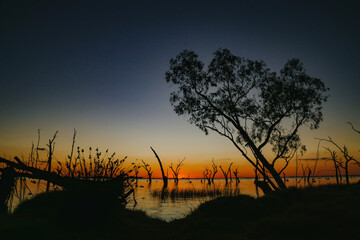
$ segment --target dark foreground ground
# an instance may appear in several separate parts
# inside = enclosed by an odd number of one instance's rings
[[[290,189],[286,191],[273,193],[258,199],[247,196],[220,198],[203,204],[186,218],[168,223],[147,217],[144,213],[123,209],[116,201],[96,196],[87,196],[83,193],[73,194],[62,192],[55,192],[39,195],[32,199],[21,204],[12,215],[0,217],[0,239],[108,239],[269,239],[360,239],[360,184],[355,185],[332,185],[301,189]]]

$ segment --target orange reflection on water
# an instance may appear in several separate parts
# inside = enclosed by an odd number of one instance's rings
[[[161,179],[154,179],[150,185],[145,179],[138,180],[138,185],[135,189],[135,193],[137,204],[134,208],[134,203],[130,201],[127,206],[129,209],[135,209],[145,211],[149,216],[162,219],[166,221],[170,221],[174,219],[178,219],[184,217],[204,202],[210,200],[210,198],[198,197],[200,198],[180,198],[175,200],[170,198],[161,200],[161,198],[152,196],[151,192],[157,190],[161,190],[163,186],[163,183]],[[224,179],[215,179],[214,184],[216,188],[227,188],[238,189],[241,194],[249,195],[255,197],[257,197],[256,187],[255,187],[253,178],[249,178],[245,179],[240,179],[240,183],[238,184],[234,181],[230,182],[226,185]],[[169,190],[176,188],[179,190],[184,189],[196,189],[200,190],[209,187],[209,185],[200,179],[181,179],[177,186],[171,179],[168,186]],[[318,177],[313,179],[315,181],[310,180],[313,186],[324,184],[335,184],[337,180],[333,177]],[[292,186],[305,187],[304,180],[299,178],[288,178],[286,182],[287,186]],[[360,177],[350,177],[350,183],[355,183],[359,181]],[[259,191],[259,196],[263,195],[260,189]]]
[[[175,219],[183,218],[202,203],[211,199],[211,197],[173,198],[162,199],[157,196],[153,196],[152,192],[161,190],[163,187],[163,183],[161,179],[154,179],[150,185],[146,179],[139,179],[136,187],[135,185],[135,198],[137,203],[134,207],[134,201],[130,199],[130,200],[126,207],[130,209],[142,210],[151,217],[158,218],[168,221]],[[236,184],[234,180],[226,185],[224,179],[215,179],[214,183],[210,187],[207,183],[200,179],[180,179],[177,185],[171,179],[169,180],[168,189],[170,191],[175,188],[179,190],[201,190],[205,188],[228,189],[236,190],[243,194],[257,197],[256,187],[255,187],[253,178],[247,178],[245,179],[240,179],[240,183]],[[19,203],[19,198],[17,196],[24,198],[30,198],[37,193],[44,192],[46,188],[46,181],[40,181],[26,180],[27,188],[21,188],[21,182],[17,181],[17,192],[14,197],[12,203],[12,207],[15,208]],[[335,184],[336,180],[335,177],[317,177],[310,181],[313,186],[325,184]],[[288,187],[292,186],[303,187],[305,186],[303,178],[288,178],[286,182]],[[360,176],[350,176],[350,183],[355,183],[360,180]],[[261,190],[259,190],[259,196],[263,196]]]

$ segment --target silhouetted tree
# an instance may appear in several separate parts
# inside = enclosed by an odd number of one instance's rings
[[[335,170],[335,173],[337,184],[340,184],[340,179],[338,178],[341,178],[341,173],[340,169],[341,165],[339,160],[337,159],[337,155],[336,151],[333,151],[329,148],[325,148],[330,154],[332,162],[333,162]]]
[[[183,160],[179,161],[179,163],[175,166],[173,166],[172,162],[171,165],[169,167],[171,170],[173,175],[174,181],[177,185],[179,179],[178,178],[180,171],[181,167],[184,165],[183,162],[186,159],[184,158]]]
[[[235,168],[235,171],[233,171],[234,177],[235,175],[236,183],[236,184],[240,183],[240,180],[238,176],[238,168]]]
[[[205,166],[205,170],[203,172],[204,183],[207,181],[209,185],[211,185],[212,175],[212,171],[206,167]]]
[[[227,185],[228,183],[228,178],[231,177],[231,167],[233,163],[230,163],[230,164],[227,170],[224,170],[221,165],[219,166],[224,176],[225,182]]]
[[[154,154],[157,159],[158,160],[162,175],[163,181],[163,193],[168,184],[168,177],[166,176],[165,175],[161,160],[160,159],[158,155],[152,147],[150,147]]]
[[[349,184],[349,164],[353,163],[359,166],[360,166],[360,160],[357,159],[349,153],[348,149],[345,145],[342,147],[337,144],[331,137],[328,137],[328,139],[318,139],[321,141],[325,141],[330,143],[338,149],[342,154],[344,158],[343,162],[342,159],[336,160],[336,152],[329,149],[330,148],[326,148],[324,149],[328,150],[334,163],[336,174],[338,173],[342,174],[341,173],[339,169],[339,172],[338,170],[339,167],[343,168],[345,172],[346,183]],[[351,127],[353,131],[360,134],[360,131],[354,128],[353,124],[351,122],[347,122]],[[341,175],[340,174],[340,179],[341,177]]]
[[[147,172],[148,176],[149,183],[151,184],[152,180],[152,174],[153,172],[150,165],[144,162],[146,161],[142,160],[141,159],[142,163],[141,167],[143,167],[146,172]]]
[[[352,163],[359,165],[360,165],[360,161],[354,158],[354,156],[350,155],[350,154],[347,147],[344,144],[343,148],[333,141],[331,137],[327,138],[329,139],[319,139],[330,143],[334,146],[341,152],[344,158],[344,162],[340,160],[338,162],[340,167],[344,169],[345,173],[346,184],[349,184],[349,164]]]
[[[279,74],[270,71],[262,61],[254,61],[236,56],[226,49],[220,49],[214,53],[214,57],[207,70],[194,52],[186,50],[182,52],[174,59],[170,59],[170,69],[166,73],[166,81],[178,86],[178,90],[171,93],[170,101],[177,115],[189,115],[189,122],[199,127],[206,135],[209,131],[214,131],[230,140],[241,153],[265,179],[272,189],[285,189],[286,187],[275,165],[279,159],[285,159],[295,151],[300,144],[300,139],[298,135],[299,128],[304,125],[316,130],[323,119],[322,112],[322,104],[328,99],[326,94],[328,90],[320,79],[311,77],[306,73],[302,64],[296,59],[289,60],[281,70]],[[273,160],[264,156],[263,150],[270,145],[275,154]],[[258,160],[259,164],[254,163]]]
[[[138,181],[138,177],[139,169],[141,166],[135,163],[131,163],[133,167],[133,169],[135,176],[135,184],[137,187]]]

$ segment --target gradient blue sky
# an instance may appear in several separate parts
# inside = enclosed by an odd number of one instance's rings
[[[173,90],[164,78],[170,59],[186,48],[194,50],[204,62],[209,62],[213,52],[219,48],[227,48],[237,55],[253,59],[264,60],[272,70],[279,70],[289,58],[300,58],[309,74],[322,79],[330,89],[330,97],[324,108],[324,121],[318,131],[303,130],[303,142],[308,145],[307,156],[313,156],[318,142],[313,138],[331,136],[341,144],[347,144],[356,155],[360,146],[360,136],[355,134],[345,122],[349,121],[360,129],[360,17],[355,1],[147,1],[30,1],[4,0],[0,4],[0,155],[11,155],[28,152],[32,141],[36,142],[38,128],[42,131],[42,145],[59,129],[55,152],[60,160],[70,151],[73,128],[78,130],[77,144],[86,148],[90,146],[111,150],[134,159],[143,159],[156,162],[148,146],[153,146],[165,162],[176,161],[186,156],[186,164],[208,164],[213,157],[224,164],[233,161],[239,165],[248,165],[228,141],[215,134],[206,135],[174,113],[169,102],[169,94]]]

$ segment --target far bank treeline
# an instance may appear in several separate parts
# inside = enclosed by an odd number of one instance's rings
[[[165,75],[166,81],[176,88],[171,94],[170,101],[177,115],[186,115],[190,123],[195,125],[207,135],[212,130],[227,139],[254,168],[256,185],[265,193],[286,188],[284,171],[297,152],[302,153],[307,149],[302,144],[298,133],[301,127],[319,128],[322,117],[323,103],[327,101],[329,90],[320,79],[308,75],[299,59],[290,59],[278,73],[270,70],[263,61],[255,61],[236,56],[226,49],[220,49],[214,53],[213,58],[206,69],[193,51],[185,50],[171,60],[169,69]],[[17,179],[29,178],[47,180],[47,192],[51,185],[65,188],[93,187],[98,190],[120,196],[124,203],[134,190],[130,179],[137,179],[141,168],[145,171],[151,184],[153,168],[144,161],[125,166],[126,158],[118,159],[107,151],[103,153],[96,149],[89,148],[88,152],[75,146],[75,131],[71,151],[65,163],[53,159],[56,133],[44,148],[38,144],[33,146],[28,159],[15,158],[15,162],[1,157],[0,164],[0,203],[4,205],[11,196]],[[346,146],[342,147],[330,138],[318,140],[329,142],[340,154],[329,148],[325,149],[330,153],[338,183],[342,182],[340,169],[344,169],[347,183],[349,173],[348,169],[350,164],[359,164],[358,160],[350,154]],[[221,171],[226,182],[234,177],[239,183],[238,168],[232,168],[232,163],[228,166],[218,166],[213,160],[210,167],[206,166],[203,172],[204,182],[213,183],[216,174]],[[177,184],[180,171],[184,163],[184,159],[168,166],[175,182]],[[295,168],[302,167],[303,176],[310,183],[310,177],[316,176],[316,166],[312,169],[297,162]],[[160,166],[165,187],[167,186],[168,178],[158,154],[151,148]],[[264,149],[270,149],[274,153],[272,158],[263,154]],[[39,152],[46,152],[47,160],[39,159]],[[358,133],[360,132],[350,124],[353,130]]]

